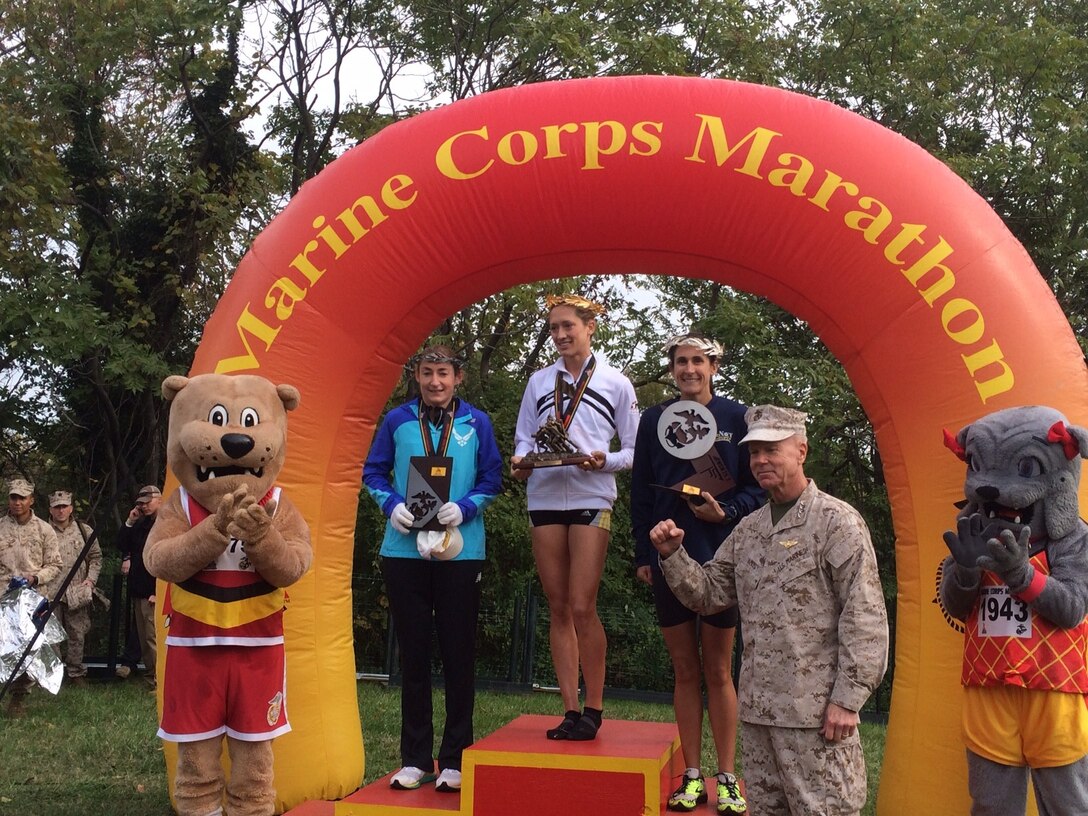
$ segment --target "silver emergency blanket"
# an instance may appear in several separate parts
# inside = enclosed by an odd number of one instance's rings
[[[42,687],[54,694],[59,693],[64,673],[64,666],[55,645],[67,640],[66,631],[52,614],[44,628],[39,634],[33,620],[33,614],[44,598],[41,594],[28,587],[22,587],[5,592],[0,598],[0,686],[6,683],[14,671],[28,644],[37,636],[33,648],[24,661],[19,673],[26,673]]]

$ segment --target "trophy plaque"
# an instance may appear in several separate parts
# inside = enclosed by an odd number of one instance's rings
[[[708,408],[695,401],[679,400],[668,405],[662,414],[657,427],[658,439],[663,449],[676,458],[689,461],[694,472],[685,479],[673,485],[650,485],[657,489],[674,493],[696,505],[704,503],[702,496],[703,490],[717,497],[736,486],[736,482],[714,446],[717,436],[716,419]]]
[[[591,455],[579,451],[571,441],[565,427],[555,417],[551,415],[533,436],[537,449],[523,456],[520,461],[512,465],[513,470],[528,470],[549,467],[575,465],[594,460]]]
[[[414,518],[411,528],[436,531],[445,529],[437,520],[438,509],[445,503],[449,501],[453,461],[451,457],[441,456],[410,456],[405,500],[407,508]]]

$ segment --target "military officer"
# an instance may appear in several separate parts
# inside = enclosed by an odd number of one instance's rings
[[[32,588],[42,591],[61,571],[61,562],[56,535],[51,526],[33,513],[34,486],[24,478],[13,478],[9,485],[9,513],[0,519],[0,592],[5,591],[12,578],[24,578]],[[25,698],[33,681],[24,674],[13,682],[9,689],[10,697],[8,712],[10,716],[20,716],[25,709]]]
[[[739,695],[748,800],[753,812],[813,816],[826,813],[859,814],[866,800],[866,771],[857,729],[860,709],[885,674],[888,650],[887,616],[872,543],[865,522],[853,507],[819,490],[802,470],[808,449],[804,412],[764,404],[746,411],[747,433],[741,442],[748,446],[752,474],[769,495],[769,503],[744,518],[705,566],[692,559],[682,548],[684,531],[671,520],[660,521],[649,533],[669,585],[680,600],[704,616],[737,603],[744,625],[742,634],[744,649]]]

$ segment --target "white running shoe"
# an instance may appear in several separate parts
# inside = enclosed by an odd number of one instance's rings
[[[443,792],[459,792],[461,787],[462,779],[462,775],[459,770],[447,768],[441,771],[436,781],[436,790]]]
[[[390,783],[390,787],[394,789],[405,790],[411,790],[418,789],[426,774],[424,770],[413,766],[405,766],[392,777]]]

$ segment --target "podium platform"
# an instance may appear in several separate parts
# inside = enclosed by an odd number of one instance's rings
[[[391,773],[337,802],[307,802],[289,811],[285,816],[511,816],[642,816],[665,813],[665,801],[683,770],[676,724],[605,720],[595,741],[547,741],[543,732],[555,725],[555,716],[523,715],[468,748],[463,757],[461,794],[438,793],[431,783],[411,792],[390,789]]]

